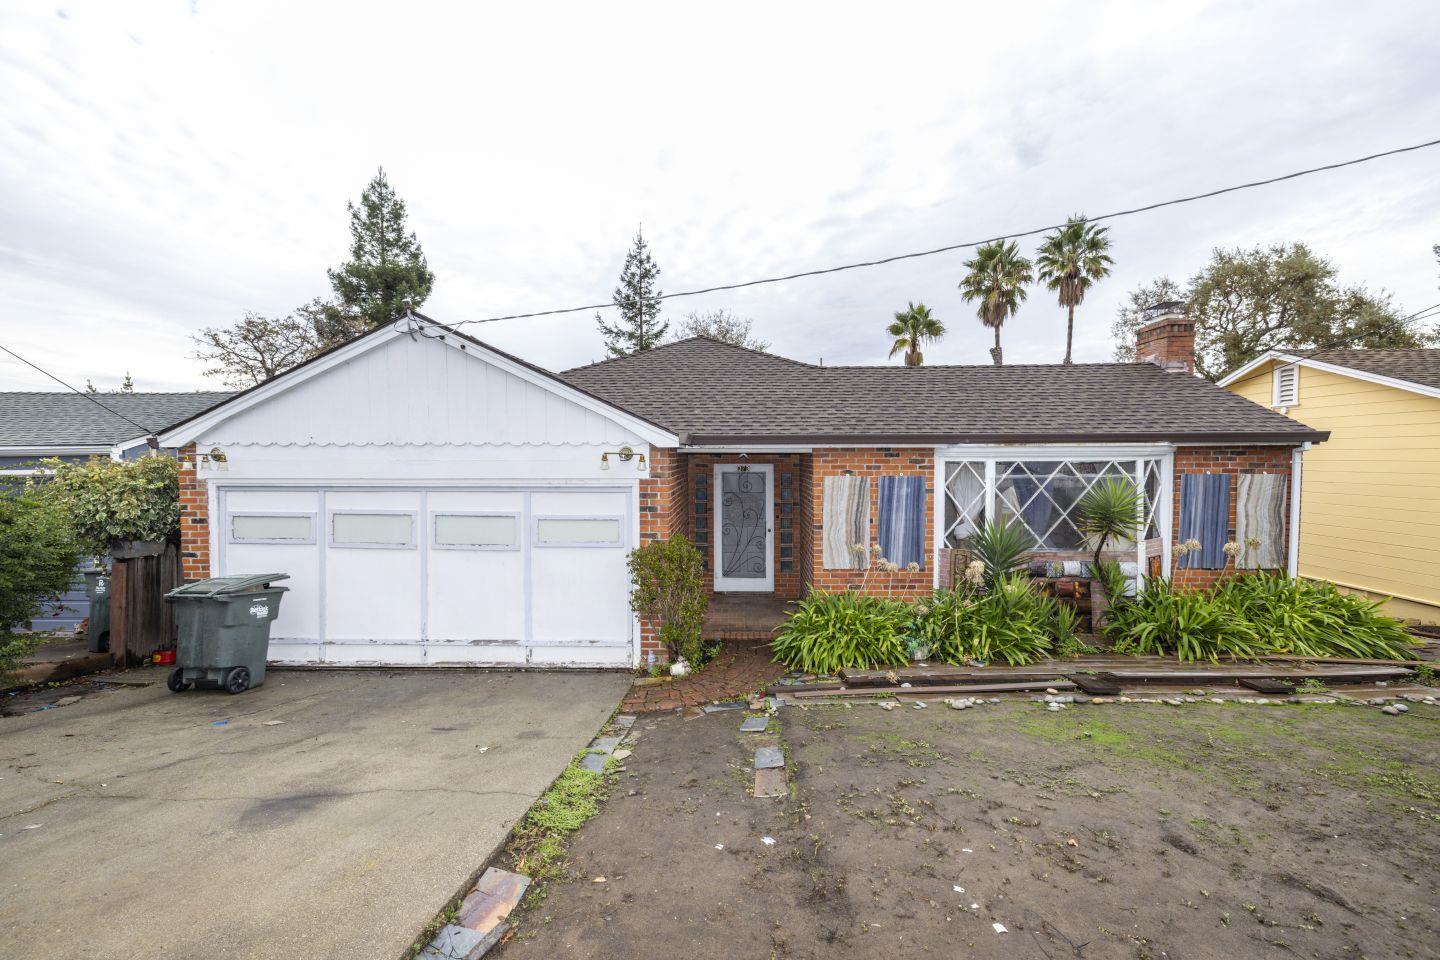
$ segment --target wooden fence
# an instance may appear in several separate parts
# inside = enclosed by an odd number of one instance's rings
[[[169,543],[159,555],[115,559],[112,569],[110,604],[110,652],[117,666],[129,666],[148,660],[155,651],[174,647],[177,636],[173,606],[165,601],[165,594],[182,584],[179,548]]]

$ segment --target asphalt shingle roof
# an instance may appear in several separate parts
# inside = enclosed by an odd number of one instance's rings
[[[1298,442],[1322,440],[1329,436],[1204,380],[1141,363],[978,366],[815,366],[695,336],[638,354],[562,372],[564,380],[676,433],[688,444],[819,442],[869,444],[995,442],[1152,441],[1201,442]]]
[[[1359,371],[1406,381],[1424,386],[1440,389],[1440,349],[1349,349],[1338,348],[1301,351],[1297,354],[1313,360],[1345,367]]]
[[[0,446],[25,447],[79,447],[109,445],[143,436],[145,431],[75,392],[0,392]],[[147,393],[102,393],[95,396],[97,401],[154,432],[232,396],[230,392],[193,392]]]

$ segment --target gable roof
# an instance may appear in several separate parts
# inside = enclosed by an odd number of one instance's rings
[[[1440,349],[1418,348],[1398,349],[1329,348],[1302,350],[1271,350],[1223,378],[1219,385],[1226,386],[1246,376],[1267,362],[1293,363],[1351,376],[1430,396],[1440,396]]]
[[[72,392],[0,392],[0,447],[73,449],[80,448],[105,448],[143,436],[144,432],[124,416],[156,432],[178,419],[189,416],[231,396],[228,392],[197,391],[193,392],[148,392],[99,394],[94,399],[117,412],[112,413],[85,396]]]
[[[940,366],[817,366],[694,336],[635,355],[568,370],[561,374],[567,381],[666,426],[694,446],[750,443],[847,444],[1126,441],[1297,443],[1324,440],[1327,435],[1203,380],[1143,363]]]
[[[673,445],[677,439],[659,424],[566,381],[554,373],[523,360],[431,318],[412,312],[415,323],[413,328],[405,317],[365,332],[320,353],[268,380],[226,397],[222,400],[171,423],[161,431],[160,440],[164,446],[182,446],[195,440],[200,432],[231,416],[383,344],[402,337],[434,339],[468,353],[474,348],[496,365],[528,381],[626,425],[648,441],[663,445]]]

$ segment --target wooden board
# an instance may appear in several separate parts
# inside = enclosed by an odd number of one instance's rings
[[[970,682],[986,683],[1003,680],[1009,682],[1043,682],[1061,679],[1064,674],[1060,671],[1002,667],[973,668],[933,667],[910,667],[893,671],[845,670],[840,675],[849,687],[883,687],[908,682],[915,686],[963,684]]]
[[[1107,673],[1078,673],[1070,675],[1069,679],[1085,693],[1094,696],[1115,696],[1120,694],[1122,687]]]
[[[837,690],[818,690],[808,691],[801,688],[792,688],[790,695],[802,699],[839,697],[914,696],[931,696],[943,694],[956,694],[965,695],[985,693],[1040,691],[1051,688],[1061,691],[1076,690],[1076,684],[1065,680],[1053,679],[1037,682],[1002,682],[955,685],[932,685],[903,688],[898,686],[882,687],[865,687]]]
[[[1267,678],[1241,678],[1236,682],[1241,686],[1262,693],[1288,695],[1295,691],[1295,683]]]

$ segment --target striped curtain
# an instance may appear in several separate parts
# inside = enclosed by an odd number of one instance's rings
[[[903,569],[913,562],[925,569],[924,540],[926,516],[925,493],[925,478],[921,476],[886,476],[879,479],[879,544],[881,555]]]
[[[1239,566],[1251,569],[1279,569],[1285,565],[1284,557],[1285,503],[1286,495],[1285,474],[1243,474],[1238,478],[1236,508],[1236,541],[1244,547]],[[1248,539],[1259,540],[1259,547],[1246,544]]]
[[[1181,543],[1193,539],[1200,542],[1201,549],[1180,558],[1178,566],[1183,569],[1219,570],[1224,568],[1227,560],[1223,548],[1228,539],[1231,490],[1231,476],[1227,474],[1183,474],[1181,480],[1181,497],[1179,539]]]
[[[864,477],[842,475],[825,477],[823,495],[823,569],[865,569],[868,565],[867,549],[869,542],[869,479]],[[856,545],[863,545],[858,551]]]

